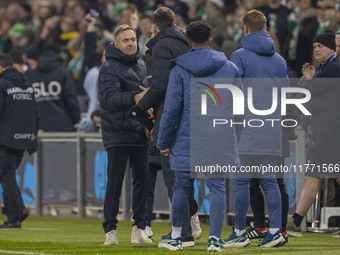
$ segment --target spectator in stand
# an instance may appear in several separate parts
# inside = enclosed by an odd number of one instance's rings
[[[338,55],[339,57],[340,55],[340,31],[337,31],[336,34],[336,52]]]
[[[149,40],[150,40],[150,36],[152,32],[152,17],[148,15],[145,15],[140,18],[140,24],[139,29],[141,34],[140,35],[138,38],[138,43],[140,50],[141,55],[143,56],[145,53],[147,49],[146,45]]]
[[[18,22],[18,18],[19,18],[18,14],[19,14],[18,10],[20,7],[20,5],[18,3],[14,2],[10,4],[9,4],[6,10],[6,17],[10,22],[13,25]]]
[[[89,99],[88,108],[86,116],[76,126],[77,129],[88,131],[93,131],[95,127],[91,117],[92,113],[99,109],[97,87],[100,66],[105,62],[102,58],[103,53],[105,48],[103,47],[109,45],[109,42],[100,40],[103,36],[102,30],[98,28],[100,21],[88,14],[85,18],[90,22],[87,26],[87,31],[84,37],[84,60],[85,68],[89,71],[87,71],[84,79],[83,86]]]
[[[9,31],[11,28],[11,23],[10,21],[6,19],[2,19],[0,23],[0,52],[8,52],[12,46],[12,45],[11,41],[9,37]]]
[[[312,62],[313,56],[313,39],[315,38],[318,27],[317,15],[317,11],[312,5],[312,0],[300,0],[298,5],[299,11],[295,15],[291,15],[289,21],[291,32],[291,38],[289,44],[289,54],[288,58],[291,67],[296,73],[297,78],[302,76],[301,70],[303,65],[307,62]]]
[[[291,11],[291,10],[281,4],[280,0],[270,0],[268,4],[268,6],[261,8],[261,10],[267,18],[267,26],[268,30],[276,35],[278,39],[279,43],[279,48],[276,50],[286,59],[287,59],[287,55],[288,45],[287,37],[289,32],[287,22],[288,24],[288,17]]]
[[[233,23],[228,28],[228,33],[231,39],[227,40],[225,40],[221,48],[221,51],[225,53],[228,59],[229,57],[230,59],[231,54],[237,49],[243,37],[244,32],[243,31],[243,16],[247,13],[246,8],[245,8],[241,6],[236,8],[235,14],[233,17]]]
[[[46,44],[43,49],[41,55],[38,60],[38,64],[36,69],[27,71],[27,76],[35,91],[35,96],[40,117],[39,128],[45,131],[74,131],[74,125],[80,120],[80,113],[74,84],[70,73],[66,69],[61,66],[61,61],[59,56],[60,50],[58,46],[54,44]]]
[[[119,24],[127,24],[129,25],[136,30],[137,36],[138,37],[140,33],[138,29],[138,20],[139,22],[138,14],[138,10],[135,4],[131,3],[130,2],[122,11],[122,13]]]
[[[175,24],[179,27],[185,30],[187,28],[189,20],[188,15],[189,8],[187,4],[185,2],[181,1],[177,1],[171,6],[168,7],[173,10],[175,14]]]
[[[317,32],[318,35],[322,33],[327,30],[330,30],[334,32],[337,31],[338,26],[339,22],[336,17],[335,2],[335,0],[321,0],[323,1],[318,1],[317,5],[319,9],[318,11],[319,25]]]
[[[224,8],[224,2],[221,0],[208,0],[206,3],[206,8],[207,20],[208,24],[212,27],[211,35],[213,39],[213,43],[212,48],[216,50],[220,50],[223,43],[226,39],[232,40],[232,39],[228,34],[228,26],[222,13],[222,9]]]

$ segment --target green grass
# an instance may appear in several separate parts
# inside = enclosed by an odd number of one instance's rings
[[[164,223],[153,223],[152,227],[155,237],[153,244],[147,245],[131,245],[130,240],[131,228],[132,222],[124,221],[119,222],[118,226],[119,236],[119,246],[104,246],[103,244],[105,237],[101,224],[103,220],[95,219],[61,218],[47,217],[38,217],[30,216],[23,224],[23,229],[15,230],[6,229],[0,230],[0,254],[92,254],[96,255],[109,254],[175,254],[173,252],[157,248],[159,237],[166,234],[170,231],[170,224]],[[301,238],[289,238],[288,244],[282,247],[276,248],[257,248],[258,241],[255,239],[249,247],[243,248],[230,248],[226,250],[226,254],[319,254],[340,254],[340,238],[331,238],[329,234],[313,234],[307,233]],[[180,254],[199,254],[206,253],[209,225],[203,225],[203,234],[201,239],[196,242],[196,246],[192,248],[187,248]],[[225,225],[221,236],[224,238],[228,237],[231,231],[231,227]],[[1,216],[0,221],[4,221],[5,217]]]

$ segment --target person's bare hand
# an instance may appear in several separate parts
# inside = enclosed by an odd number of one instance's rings
[[[336,180],[339,185],[340,185],[340,178],[339,178]]]
[[[169,156],[169,152],[170,152],[169,148],[168,148],[164,150],[160,150],[161,155],[165,156]]]
[[[149,89],[150,88],[146,88],[142,86],[140,86],[140,89],[143,91],[139,93],[135,95],[134,94],[134,98],[135,104],[139,104],[137,103],[142,99],[145,94]]]
[[[149,117],[153,116],[153,108],[151,108],[146,111],[146,112]]]
[[[315,70],[314,66],[309,63],[305,63],[302,67],[302,73],[304,77],[308,80],[312,79],[315,75]]]

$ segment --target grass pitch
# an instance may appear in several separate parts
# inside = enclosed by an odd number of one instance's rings
[[[59,218],[49,217],[38,217],[30,216],[27,220],[23,222],[23,229],[19,230],[12,230],[6,229],[0,230],[0,254],[38,254],[42,255],[49,254],[91,254],[95,255],[110,254],[143,254],[147,255],[152,254],[172,254],[177,253],[167,250],[158,248],[158,241],[161,236],[167,234],[171,229],[170,224],[164,223],[153,223],[154,240],[152,245],[132,245],[130,242],[131,228],[132,222],[126,221],[120,221],[118,225],[119,239],[119,246],[104,246],[103,244],[105,237],[102,227],[102,220],[98,219]],[[226,254],[280,254],[284,255],[291,254],[316,254],[320,255],[327,254],[340,254],[340,238],[331,238],[329,234],[315,234],[305,233],[302,238],[289,238],[289,242],[285,246],[277,248],[257,248],[258,240],[252,241],[251,245],[245,248],[230,248],[225,251]],[[202,225],[203,230],[203,234],[200,240],[196,241],[196,246],[192,248],[187,248],[180,254],[199,254],[206,253],[209,225]],[[224,226],[222,234],[222,238],[227,238],[231,232],[231,226]],[[0,216],[0,222],[6,219],[4,216]]]

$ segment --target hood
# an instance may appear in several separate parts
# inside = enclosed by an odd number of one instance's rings
[[[247,49],[256,53],[260,55],[268,56],[272,56],[276,51],[275,46],[273,40],[270,36],[267,31],[263,30],[260,31],[248,34],[241,42],[240,47],[241,48]]]
[[[210,48],[206,47],[196,47],[192,49],[187,53],[182,55],[171,61],[171,66],[179,65],[184,69],[197,76],[201,77],[210,75],[216,72],[226,63],[227,59],[224,53],[216,51]]]
[[[0,74],[0,78],[2,78],[8,80],[13,84],[16,86],[21,87],[21,88],[28,87],[28,83],[27,83],[23,74],[18,71],[14,68],[8,68]]]
[[[46,51],[42,53],[42,54],[39,58],[37,68],[38,71],[46,72],[56,68],[56,67],[60,66],[61,62],[61,60],[58,54],[52,51]]]
[[[159,32],[151,39],[149,41],[146,45],[148,48],[148,49],[152,50],[153,46],[155,45],[158,40],[165,38],[173,38],[181,41],[188,45],[188,40],[184,30],[176,26],[172,26],[160,32]]]
[[[115,47],[113,42],[106,46],[105,57],[107,60],[111,58],[116,60],[126,65],[130,65],[136,63],[138,60],[140,56],[140,52],[138,44],[137,47],[137,52],[133,55],[126,55],[120,51],[120,50]]]

